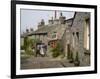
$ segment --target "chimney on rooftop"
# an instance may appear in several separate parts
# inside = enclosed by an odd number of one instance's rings
[[[60,16],[63,16],[61,11]]]
[[[62,15],[64,14],[61,12],[60,15],[59,19],[60,23],[61,24],[65,24],[65,21],[66,17]]]
[[[29,33],[29,29],[26,29],[26,33]]]
[[[33,32],[34,31],[33,28],[30,28],[30,31]]]

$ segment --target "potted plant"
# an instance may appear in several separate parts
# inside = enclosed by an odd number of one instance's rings
[[[75,66],[79,66],[80,64],[78,52],[76,52],[76,57],[74,63]]]

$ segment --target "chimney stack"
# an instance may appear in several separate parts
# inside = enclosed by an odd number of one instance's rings
[[[26,29],[26,33],[29,33],[29,29]]]
[[[60,16],[63,16],[61,11]]]
[[[33,32],[34,31],[33,28],[30,28],[30,31]]]

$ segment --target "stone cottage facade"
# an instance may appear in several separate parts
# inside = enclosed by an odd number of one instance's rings
[[[90,55],[90,42],[89,44],[90,40],[89,42],[90,38],[90,13],[84,12],[75,12],[74,17],[69,19],[66,19],[66,18],[61,12],[59,18],[56,17],[56,13],[55,11],[55,15],[54,19],[53,16],[49,21],[48,19],[48,23],[46,26],[44,21],[43,18],[39,24],[38,25],[38,29],[36,31],[32,31],[32,29],[30,33],[27,29],[27,32],[21,35],[21,39],[22,41],[24,37],[27,36],[30,38],[37,38],[41,40],[41,42],[46,44],[47,46],[56,47],[56,45],[58,41],[61,42],[63,48],[63,52],[64,52],[66,57],[68,57],[68,54],[69,56],[71,51],[73,53],[73,57],[75,60],[76,54],[77,51],[79,55],[79,58],[80,62],[84,62],[84,53],[89,53]]]
[[[81,62],[84,62],[85,59],[84,58],[85,53],[91,54],[90,53],[90,13],[84,12],[75,12],[74,18],[72,23],[71,30],[71,50],[75,51],[72,53],[75,55],[73,55],[75,59],[76,52],[80,53],[79,54],[79,58]]]

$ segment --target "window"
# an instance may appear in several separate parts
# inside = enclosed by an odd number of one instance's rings
[[[76,32],[77,38],[79,42],[79,32]]]

